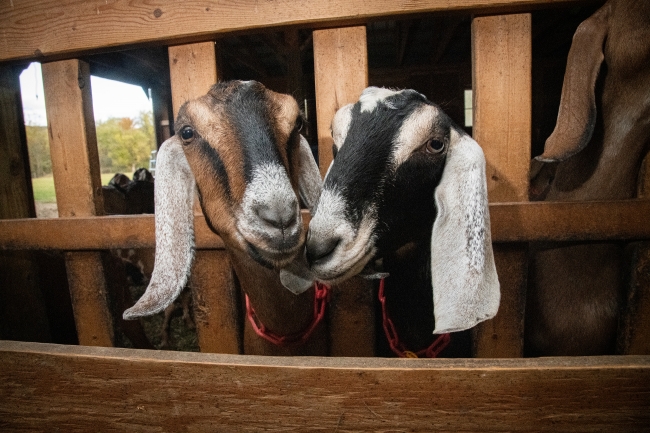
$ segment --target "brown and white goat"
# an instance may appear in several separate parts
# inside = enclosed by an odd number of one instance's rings
[[[556,128],[546,142],[544,152],[532,163],[531,198],[552,201],[611,200],[635,198],[639,170],[650,143],[650,3],[646,0],[611,0],[578,27],[569,53]],[[525,345],[527,355],[591,355],[614,353],[618,320],[624,297],[622,256],[624,246],[620,243],[589,243],[576,245],[551,245],[537,246],[533,258],[527,305]]]
[[[402,335],[413,349],[419,349],[436,334],[466,330],[495,315],[499,306],[500,292],[492,250],[485,173],[485,161],[481,148],[437,106],[413,90],[394,91],[371,87],[363,92],[358,102],[343,107],[336,113],[332,125],[335,157],[324,180],[323,190],[310,225],[307,243],[307,258],[314,276],[324,281],[337,282],[367,271],[380,258],[390,275],[385,284],[391,285],[401,312],[394,315],[403,331]],[[408,282],[400,279],[401,274],[409,276]],[[404,263],[411,268],[402,273]]]
[[[300,209],[300,200],[310,209],[320,195],[321,179],[307,142],[300,134],[301,116],[297,103],[292,97],[270,91],[258,82],[229,81],[217,84],[205,95],[182,106],[175,122],[176,134],[164,143],[158,151],[155,194],[156,252],[154,271],[149,286],[136,305],[124,313],[125,318],[130,319],[159,312],[169,305],[180,293],[186,282],[194,254],[193,201],[196,189],[208,226],[223,239],[241,288],[249,297],[258,317],[269,329],[278,334],[293,334],[302,330],[311,322],[313,314],[313,289],[296,295],[287,290],[280,282],[280,269],[296,268],[295,263],[301,261],[305,236]],[[244,352],[268,354],[326,354],[324,338],[313,338],[300,348],[280,348],[258,337],[246,322],[244,337]]]

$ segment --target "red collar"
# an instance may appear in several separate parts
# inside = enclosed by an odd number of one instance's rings
[[[266,328],[264,324],[259,321],[251,304],[247,293],[245,296],[246,309],[248,319],[257,335],[278,346],[284,347],[297,346],[305,343],[309,338],[319,323],[321,322],[325,315],[326,306],[330,296],[330,287],[316,281],[314,284],[315,289],[314,300],[314,312],[312,322],[302,331],[294,334],[281,336]]]
[[[281,336],[266,328],[256,315],[247,294],[245,294],[247,317],[257,335],[278,346],[284,347],[297,346],[305,343],[318,325],[324,319],[326,307],[329,301],[331,288],[323,283],[315,282],[314,311],[312,322],[302,331],[294,334]],[[384,279],[381,278],[379,288],[378,297],[382,310],[382,320],[383,328],[391,349],[397,356],[413,358],[422,357],[435,358],[446,348],[450,341],[450,334],[441,334],[429,347],[415,352],[409,351],[401,341],[386,308],[386,298],[384,294]]]
[[[381,304],[382,312],[382,320],[383,328],[391,349],[397,356],[404,358],[416,358],[420,357],[435,358],[446,348],[450,341],[450,334],[442,334],[437,337],[429,347],[415,352],[409,351],[400,340],[396,329],[392,321],[389,316],[386,306],[386,298],[384,294],[384,280],[382,277],[379,287],[378,298]]]

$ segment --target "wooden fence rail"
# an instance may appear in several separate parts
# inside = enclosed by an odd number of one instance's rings
[[[531,432],[646,431],[650,423],[650,356],[580,358],[423,360],[367,358],[265,357],[63,346],[32,343],[0,342],[0,428],[13,431],[234,431],[243,432],[270,429],[286,431],[504,431]]]
[[[555,5],[580,2],[585,0],[425,0],[413,2],[398,2],[391,0],[378,0],[370,2],[362,0],[325,0],[321,1],[297,0],[260,2],[255,0],[224,2],[216,0],[193,0],[180,2],[165,0],[152,3],[122,1],[47,0],[5,1],[0,6],[0,26],[2,33],[0,40],[0,61],[30,59],[39,61],[66,58],[127,45],[157,44],[174,44],[212,40],[219,34],[236,31],[258,31],[274,27],[288,26],[331,27],[362,23],[382,17],[434,12],[461,10],[474,13],[503,13],[523,10],[542,5]]]
[[[552,202],[496,203],[490,205],[493,243],[507,242],[650,239],[650,226],[646,217],[650,214],[650,200],[629,200],[602,202]],[[155,247],[153,216],[133,216],[129,215],[79,218],[29,219],[0,220],[0,250],[90,250],[124,248],[148,248]],[[223,241],[209,229],[203,216],[195,216],[196,249],[223,249]],[[309,213],[303,213],[303,221],[306,226],[309,222]]]

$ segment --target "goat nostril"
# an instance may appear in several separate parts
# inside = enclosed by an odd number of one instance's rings
[[[310,264],[313,264],[318,261],[321,261],[331,255],[337,247],[341,241],[341,238],[333,237],[320,242],[308,242],[306,252],[307,259]]]
[[[296,209],[292,207],[290,208],[286,208],[278,206],[261,206],[256,209],[256,212],[260,219],[270,226],[280,230],[286,229],[294,225],[297,219]]]

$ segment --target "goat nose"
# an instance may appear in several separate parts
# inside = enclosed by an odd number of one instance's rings
[[[292,206],[282,206],[276,203],[269,205],[260,205],[255,210],[260,219],[270,226],[280,230],[283,230],[289,228],[297,222],[297,202]]]
[[[308,261],[310,265],[318,261],[322,261],[332,254],[341,241],[341,238],[337,237],[332,237],[327,239],[326,239],[315,242],[310,239],[308,240],[306,248],[306,256]]]

